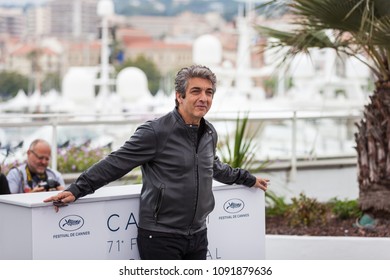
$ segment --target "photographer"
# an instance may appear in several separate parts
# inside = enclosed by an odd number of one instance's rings
[[[63,190],[65,185],[62,175],[59,172],[49,168],[48,167],[51,156],[51,148],[49,143],[42,139],[36,139],[31,143],[27,153],[27,162],[17,167],[11,169],[7,175],[9,187],[11,193],[18,193],[41,192],[52,190]]]

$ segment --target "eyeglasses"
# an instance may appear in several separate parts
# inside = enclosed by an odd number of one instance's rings
[[[38,160],[43,160],[50,161],[51,158],[46,156],[39,155],[35,152],[32,150],[30,150]]]

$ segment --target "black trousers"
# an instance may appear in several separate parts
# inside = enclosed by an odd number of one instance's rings
[[[164,233],[146,230],[139,228],[137,240],[139,253],[142,260],[206,260],[208,242],[206,229],[193,235],[185,235]]]

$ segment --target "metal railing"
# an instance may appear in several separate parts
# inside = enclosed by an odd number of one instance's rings
[[[328,125],[334,124],[337,129],[345,131],[349,131],[349,141],[354,130],[354,123],[360,119],[363,115],[357,110],[351,110],[347,112],[345,111],[329,111],[325,112],[305,111],[283,111],[261,112],[250,112],[248,116],[251,123],[255,125],[259,125],[263,127],[258,136],[262,143],[274,140],[269,140],[264,134],[265,129],[273,125],[285,127],[280,138],[288,139],[289,143],[283,142],[284,156],[276,156],[263,151],[262,156],[272,160],[283,160],[288,162],[292,177],[294,177],[297,170],[297,163],[299,158],[313,161],[313,157],[310,157],[306,154],[298,151],[299,146],[298,139],[305,124],[315,128],[321,129],[321,121],[332,122]],[[127,126],[135,127],[147,120],[160,116],[149,112],[144,112],[146,113],[109,115],[64,114],[0,114],[0,129],[30,127],[28,128],[47,126],[52,127],[51,143],[53,152],[57,150],[59,137],[58,132],[59,127],[71,126],[75,126],[84,128],[89,127],[95,128],[98,126],[103,126],[105,130],[115,127],[130,129]],[[229,137],[235,127],[231,124],[234,124],[239,116],[237,112],[220,112],[207,115],[207,119],[215,125],[230,124],[230,129],[227,125],[227,131],[216,130],[224,137]],[[57,153],[52,153],[52,157],[51,164],[52,168],[57,169]],[[344,153],[339,151],[337,155],[333,154],[328,155],[324,157],[337,156],[335,157],[352,156],[349,151]],[[345,137],[339,141],[341,146],[346,139]],[[21,140],[25,139],[25,135],[20,135]],[[126,131],[129,136],[131,131]],[[318,158],[325,155],[315,156]]]

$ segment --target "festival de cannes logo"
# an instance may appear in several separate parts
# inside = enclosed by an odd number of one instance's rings
[[[81,216],[75,215],[68,215],[60,220],[59,222],[59,226],[62,230],[67,231],[74,231],[80,229],[84,224],[84,220]]]
[[[245,205],[244,206],[244,202],[240,199],[234,198],[236,199],[230,199],[224,203],[224,210],[229,213],[237,213],[243,210]]]

